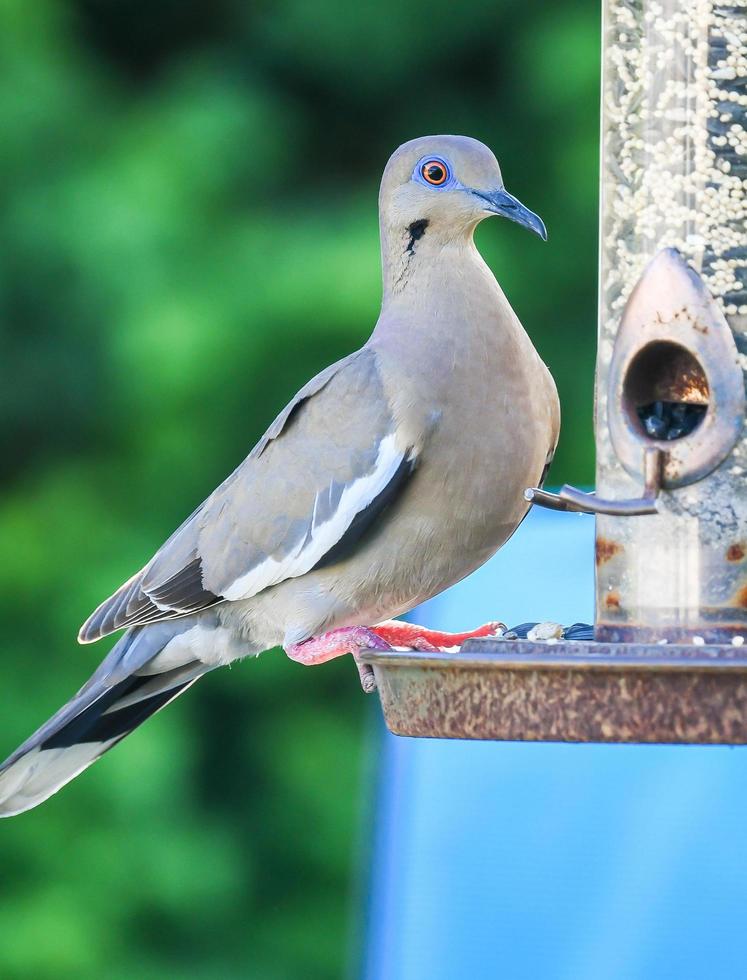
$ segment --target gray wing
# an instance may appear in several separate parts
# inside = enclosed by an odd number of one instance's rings
[[[365,347],[328,368],[307,384],[272,424],[248,457],[166,542],[149,563],[95,610],[80,630],[79,641],[88,643],[120,628],[184,616],[223,601],[245,599],[284,580],[342,559],[403,489],[416,463],[416,447],[401,445],[373,352]]]

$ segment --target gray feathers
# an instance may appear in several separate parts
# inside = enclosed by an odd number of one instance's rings
[[[182,631],[193,627],[193,623],[186,621],[179,624],[166,624],[146,630],[131,630],[122,637],[84,687],[10,756],[0,767],[0,816],[8,816],[41,802],[93,762],[145,720],[183,691],[208,669],[204,663],[184,663],[155,675],[138,673],[148,663]]]
[[[381,499],[379,508],[372,505],[396,475],[393,486],[403,487],[401,463],[411,450],[397,448],[391,440],[394,430],[373,352],[363,349],[329,367],[305,386],[268,429],[251,454],[166,542],[148,565],[97,608],[80,630],[80,642],[90,642],[121,628],[180,618],[226,599],[247,598],[285,579],[310,571],[345,535],[348,549],[372,523],[385,502],[391,502],[392,490]],[[356,533],[347,534],[355,521]]]

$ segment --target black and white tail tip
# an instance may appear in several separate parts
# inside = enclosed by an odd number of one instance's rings
[[[29,739],[0,766],[0,816],[15,815],[38,805],[79,774],[151,716],[192,685],[202,671],[179,669],[156,675],[136,674],[98,692],[94,686],[85,688]]]

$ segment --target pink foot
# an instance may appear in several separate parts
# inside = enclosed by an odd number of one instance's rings
[[[319,664],[346,654],[352,654],[357,667],[362,687],[365,693],[371,693],[376,687],[372,668],[360,662],[358,656],[363,650],[391,650],[391,645],[371,628],[358,626],[338,629],[285,648],[285,652],[290,659],[308,666]]]
[[[368,694],[376,688],[372,668],[360,662],[359,655],[363,650],[375,650],[390,651],[395,647],[431,652],[438,652],[445,648],[459,647],[468,638],[497,635],[506,629],[505,623],[491,622],[470,631],[461,633],[451,633],[433,630],[418,625],[390,619],[374,627],[346,627],[331,631],[285,648],[286,653],[290,659],[308,666],[319,664],[343,655],[352,654],[356,664],[363,689]]]
[[[459,647],[468,638],[500,635],[507,628],[505,624],[498,622],[490,622],[468,632],[451,633],[428,629],[419,625],[395,620],[391,620],[378,625],[372,630],[392,647],[403,647],[422,651],[437,652],[445,648]]]

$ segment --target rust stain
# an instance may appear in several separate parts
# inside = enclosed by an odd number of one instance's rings
[[[740,562],[745,556],[745,545],[742,541],[731,544],[728,548],[726,554],[727,560],[731,562]]]
[[[620,597],[618,593],[613,591],[607,594],[605,598],[605,606],[610,610],[619,610],[621,605],[620,601]]]
[[[601,537],[597,537],[595,547],[596,564],[601,566],[623,550],[622,545]]]

